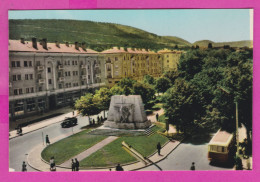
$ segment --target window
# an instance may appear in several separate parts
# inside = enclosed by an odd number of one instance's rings
[[[20,61],[16,61],[16,67],[20,67]]]
[[[33,74],[28,75],[30,76],[30,80],[33,80]]]
[[[88,75],[88,79],[90,79],[90,75]]]
[[[41,74],[38,74],[38,79],[41,79],[42,78]]]
[[[70,76],[70,70],[68,73],[68,76]]]
[[[75,65],[79,64],[77,63],[79,62],[75,61]]]
[[[85,85],[85,82],[83,81],[82,80],[81,85]]]
[[[39,87],[38,90],[40,93],[42,91],[42,87]]]
[[[18,95],[18,89],[14,89],[14,95]]]
[[[115,57],[115,61],[118,61],[118,57]]]
[[[13,75],[13,81],[16,81],[16,75]]]
[[[29,75],[27,74],[25,74],[25,80],[28,80],[29,79]]]
[[[58,77],[61,77],[62,75],[62,73],[60,72],[58,72]],[[65,71],[65,73],[66,73],[66,72]]]
[[[59,89],[62,89],[62,84],[59,84]]]
[[[31,87],[31,93],[34,93],[34,87]]]
[[[30,92],[29,88],[26,88],[26,93],[30,93]]]
[[[28,67],[28,65],[27,61],[24,61],[24,67]]]
[[[29,61],[29,67],[32,67],[32,61]]]
[[[48,73],[52,72],[51,71],[51,68],[49,66],[48,68]]]
[[[40,61],[37,61],[36,64],[36,66],[40,66]]]
[[[74,59],[72,62],[72,65],[74,65]]]
[[[12,61],[11,63],[12,67],[16,67],[15,62],[16,61]]]
[[[67,72],[65,72],[65,76],[67,76]]]
[[[27,111],[34,111],[36,109],[35,100],[33,99],[27,99]]]
[[[50,78],[48,81],[49,84],[52,84],[52,80]]]
[[[19,89],[19,94],[23,94],[23,90],[21,89]]]
[[[21,80],[21,75],[17,75],[17,80]]]
[[[68,60],[67,64],[70,65],[70,60]]]

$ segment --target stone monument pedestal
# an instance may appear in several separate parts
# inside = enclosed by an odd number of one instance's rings
[[[107,121],[104,122],[104,126],[107,127],[122,129],[143,129],[147,128],[152,125],[151,124],[151,123],[147,118],[144,108],[142,100],[140,95],[132,95],[128,96],[122,95],[114,95],[116,96],[112,96],[109,109]]]

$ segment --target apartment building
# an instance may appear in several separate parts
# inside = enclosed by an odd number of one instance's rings
[[[105,68],[103,58],[98,56],[97,52],[86,48],[84,43],[80,44],[76,41],[73,45],[68,43],[64,44],[54,43],[47,43],[46,38],[38,42],[34,37],[32,41],[16,40],[9,40],[9,111],[10,119],[13,120],[26,116],[72,104],[79,97],[100,87],[105,85],[104,68]]]
[[[162,63],[163,69],[165,71],[177,71],[178,64],[181,56],[184,52],[183,51],[173,50],[163,49],[165,50],[161,50],[157,52],[161,55],[162,59]]]
[[[150,75],[154,77],[159,77],[162,73],[162,62],[161,55],[151,51],[143,49],[123,48],[119,48],[115,47],[108,50],[103,51],[102,54],[104,56],[105,66],[105,77],[107,81],[108,86],[111,87],[121,80],[120,79],[127,77],[137,80],[142,80],[144,75]]]

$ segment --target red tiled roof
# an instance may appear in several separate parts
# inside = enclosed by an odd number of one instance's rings
[[[155,52],[151,51],[147,51],[144,49],[138,50],[136,49],[132,50],[132,48],[127,48],[127,51],[123,50],[125,49],[121,47],[121,48],[114,47],[111,49],[109,49],[102,52],[104,54],[119,53],[126,53],[141,54],[155,54]]]
[[[9,40],[9,51],[28,52],[43,52],[48,53],[46,52],[53,53],[71,53],[84,54],[88,54],[99,53],[95,51],[90,49],[85,49],[88,51],[84,51],[80,46],[78,51],[76,48],[75,50],[75,46],[74,44],[70,44],[68,48],[65,44],[59,44],[60,48],[57,47],[55,43],[47,43],[47,46],[48,50],[44,49],[42,45],[41,46],[39,42],[37,42],[37,47],[38,49],[33,48],[32,43],[31,41],[25,41],[25,44],[21,43],[20,40]]]

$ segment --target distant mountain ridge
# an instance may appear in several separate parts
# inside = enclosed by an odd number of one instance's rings
[[[208,47],[208,44],[211,43],[212,43],[213,48],[214,47],[223,47],[225,45],[229,45],[231,47],[247,47],[252,48],[253,46],[253,41],[251,40],[236,41],[228,42],[215,42],[208,40],[200,40],[202,41],[197,41],[193,43],[194,46],[199,45],[197,46],[204,47]]]

